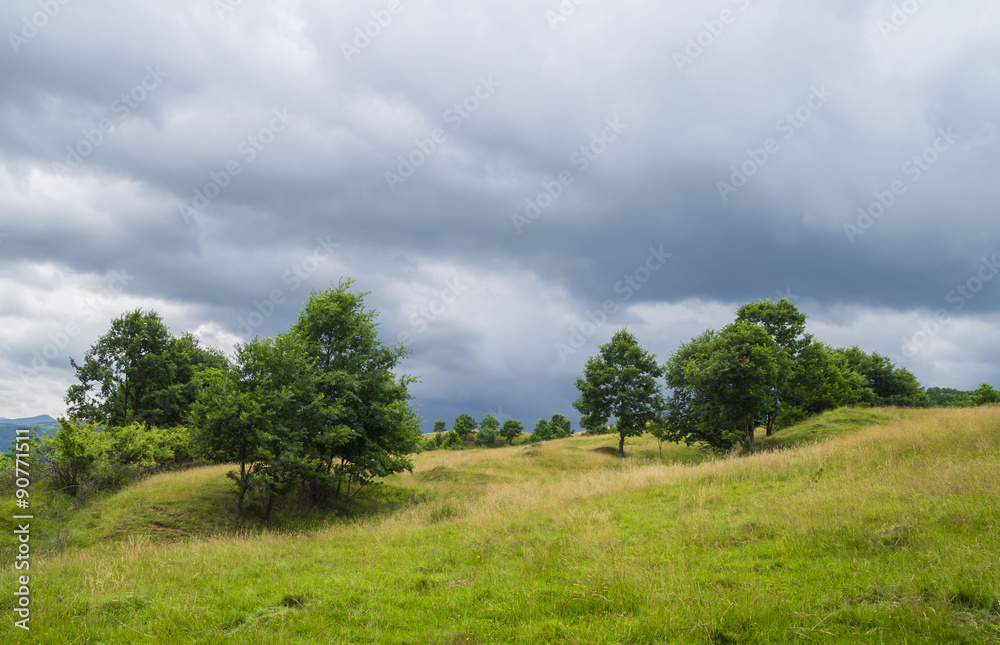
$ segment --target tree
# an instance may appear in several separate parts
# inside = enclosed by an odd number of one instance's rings
[[[601,347],[598,355],[590,358],[586,365],[583,377],[576,380],[576,385],[582,396],[572,404],[582,415],[581,426],[590,429],[605,425],[611,417],[616,418],[619,436],[619,454],[624,457],[624,444],[626,437],[642,435],[648,423],[656,419],[662,410],[664,403],[658,380],[663,374],[663,370],[657,363],[654,355],[648,353],[640,347],[632,334],[623,329],[616,332],[610,341]]]
[[[203,455],[220,462],[237,464],[238,469],[226,474],[234,481],[238,515],[242,514],[247,494],[256,490],[265,497],[264,517],[269,521],[275,499],[293,491],[322,472],[322,455],[316,453],[316,448],[343,444],[351,436],[347,427],[332,425],[338,411],[329,405],[320,391],[320,376],[301,339],[289,334],[280,334],[273,339],[253,340],[237,346],[234,364],[228,370],[210,369],[204,376],[204,387],[191,410],[193,441]]]
[[[657,440],[659,456],[662,461],[662,445],[665,441],[678,442],[684,439],[673,424],[664,417],[651,422],[647,427],[647,431],[654,436]]]
[[[475,444],[480,445],[491,446],[495,444],[500,426],[499,422],[492,414],[488,414],[479,424],[479,429],[475,436]]]
[[[514,440],[523,432],[523,427],[521,423],[515,419],[507,419],[503,424],[500,434],[503,438],[508,440],[510,446],[512,445]]]
[[[845,360],[820,341],[812,340],[802,349],[792,364],[791,371],[782,389],[782,400],[777,419],[777,428],[787,427],[811,415],[852,403],[857,400],[858,394],[865,386],[864,379],[848,367]]]
[[[927,407],[931,401],[913,374],[905,368],[898,368],[886,357],[874,352],[869,354],[855,346],[849,349],[839,348],[832,351],[842,357],[847,367],[861,376],[862,384],[856,402],[874,406]]]
[[[163,427],[181,425],[198,393],[198,374],[211,367],[225,368],[226,360],[220,351],[201,347],[197,338],[190,334],[172,338],[158,313],[137,309],[112,321],[110,329],[87,351],[82,366],[70,359],[79,383],[70,387],[66,398],[71,418],[113,427],[125,426],[131,423]]]
[[[774,350],[779,370],[771,391],[771,404],[765,411],[766,434],[770,437],[773,433],[775,422],[781,412],[782,406],[789,394],[788,390],[793,380],[792,375],[799,355],[812,339],[805,335],[806,316],[797,310],[795,304],[786,298],[781,298],[777,303],[773,302],[769,299],[742,305],[737,312],[737,322],[755,323],[765,329],[774,342]]]
[[[41,437],[37,444],[37,453],[49,480],[54,488],[75,497],[86,482],[96,463],[102,460],[107,450],[95,423],[80,423],[60,418],[59,427],[53,435]]]
[[[290,332],[301,339],[320,376],[318,389],[335,412],[328,432],[311,438],[325,475],[316,485],[336,483],[336,495],[340,495],[340,487],[346,480],[349,494],[352,483],[363,487],[377,478],[412,469],[411,454],[419,450],[421,443],[420,420],[411,407],[408,386],[418,379],[407,375],[396,376],[397,365],[411,352],[404,345],[385,345],[378,337],[377,312],[364,308],[364,299],[368,292],[356,293],[351,290],[352,280],[342,279],[337,286],[321,291],[313,291]],[[348,429],[346,439],[342,441],[339,428]]]
[[[779,369],[774,340],[765,328],[757,324],[740,321],[729,325],[721,331],[708,331],[679,348],[666,365],[666,383],[673,391],[665,418],[677,434],[685,437],[688,442],[701,442],[718,451],[730,450],[737,441],[747,450],[753,446],[756,426],[773,407],[773,396]]]
[[[472,434],[476,429],[476,423],[474,418],[467,413],[462,413],[457,417],[453,426],[453,429],[463,440]]]
[[[497,437],[497,429],[491,426],[489,427],[481,427],[475,434],[475,444],[481,446],[491,446],[495,444]]]
[[[98,339],[85,355],[83,366],[70,359],[80,384],[70,386],[66,399],[69,415],[73,419],[114,426],[125,425],[133,421],[143,421],[145,416],[143,405],[147,396],[168,386],[169,373],[164,356],[170,342],[170,334],[158,314],[137,309],[112,321],[110,330]]]
[[[531,437],[531,440],[535,442],[542,441],[546,441],[552,438],[547,419],[542,418],[537,421]]]
[[[486,429],[490,429],[496,431],[500,429],[500,424],[499,420],[495,418],[492,414],[489,414],[480,422],[479,426],[480,430]]]
[[[988,383],[982,383],[970,398],[971,405],[977,406],[1000,403],[1000,393]]]
[[[572,424],[570,420],[560,413],[555,413],[551,418],[548,425],[549,426],[551,438],[555,439],[568,437],[572,435]]]
[[[434,424],[434,430],[433,428],[434,433],[442,433],[447,432],[446,422],[442,420],[437,420]]]

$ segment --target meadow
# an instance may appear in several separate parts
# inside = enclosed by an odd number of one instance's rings
[[[719,457],[682,445],[658,446],[651,436],[627,441],[625,460],[616,457],[617,435],[585,436],[499,448],[417,454],[414,469],[362,492],[353,506],[334,513],[297,505],[293,498],[276,510],[274,524],[235,520],[225,465],[156,475],[122,491],[73,507],[50,500],[48,519],[40,519],[32,567],[31,632],[14,628],[12,590],[17,587],[10,538],[4,538],[0,641],[19,643],[425,643],[430,644],[549,643],[1000,643],[1000,406],[948,410],[840,409],[759,440],[754,454]],[[8,537],[13,509],[5,498],[0,527]]]

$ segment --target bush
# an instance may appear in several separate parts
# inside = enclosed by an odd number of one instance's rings
[[[475,444],[478,446],[493,446],[496,442],[498,434],[496,429],[484,427],[478,430],[475,435]]]
[[[458,432],[452,430],[445,435],[445,438],[441,446],[444,449],[461,450],[464,446],[464,442]]]
[[[39,461],[51,487],[75,497],[83,485],[89,480],[96,463],[106,457],[105,442],[95,423],[78,423],[60,419],[60,427],[53,436],[40,439],[38,446]]]

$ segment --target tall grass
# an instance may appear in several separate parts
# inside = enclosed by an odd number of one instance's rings
[[[307,532],[249,532],[164,540],[144,531],[46,557],[33,563],[32,641],[56,643],[775,643],[993,643],[1000,642],[1000,477],[1000,407],[909,413],[882,410],[878,423],[819,443],[804,441],[794,448],[721,459],[695,452],[678,452],[680,463],[658,463],[655,443],[630,443],[631,458],[620,460],[599,450],[609,439],[583,437],[487,451],[437,452],[419,455],[414,472],[389,480],[391,490],[420,492],[427,501]],[[206,497],[223,472],[207,471],[186,481],[150,480],[147,497],[174,486],[177,498]],[[0,638],[28,643],[26,636],[4,624]],[[4,589],[12,589],[14,573],[8,565],[0,579]]]

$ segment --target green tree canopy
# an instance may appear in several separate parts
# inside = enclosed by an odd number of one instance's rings
[[[587,363],[582,377],[576,379],[576,386],[582,396],[572,404],[582,415],[581,426],[590,429],[605,425],[610,418],[616,418],[619,436],[619,454],[624,456],[625,437],[642,435],[647,424],[655,420],[661,413],[664,403],[659,380],[663,374],[663,369],[656,363],[655,356],[642,349],[633,335],[624,329],[615,333],[610,341],[601,347],[598,355],[590,358]]]
[[[851,348],[839,348],[832,350],[842,358],[846,366],[861,376],[862,384],[857,398],[857,402],[874,406],[926,407],[930,405],[930,400],[914,375],[906,368],[898,368],[886,357],[875,352],[868,354],[855,345]]]
[[[411,353],[402,344],[387,346],[378,337],[377,312],[365,308],[364,299],[368,292],[356,293],[351,290],[352,280],[342,279],[336,287],[312,292],[290,333],[301,339],[319,374],[318,390],[334,411],[331,427],[351,429],[345,442],[336,431],[329,439],[322,436],[315,438],[318,449],[324,451],[321,459],[338,484],[346,478],[363,486],[378,478],[413,468],[410,455],[421,447],[420,420],[410,406],[409,385],[417,380],[413,377],[395,374],[400,361]]]
[[[471,435],[476,429],[476,421],[469,413],[461,413],[456,419],[452,429],[463,439]]]
[[[515,419],[507,419],[504,422],[500,432],[500,436],[507,440],[511,446],[514,440],[522,434],[523,430],[523,425]]]
[[[552,414],[552,416],[548,424],[551,437],[555,439],[568,437],[572,435],[572,423],[567,417],[559,413]]]
[[[480,430],[486,429],[495,431],[499,430],[500,426],[499,420],[495,418],[492,414],[488,414],[480,423],[479,426]]]
[[[209,368],[225,368],[227,359],[217,350],[201,347],[197,338],[190,334],[172,338],[158,313],[137,309],[112,321],[110,329],[86,352],[82,366],[71,360],[78,382],[70,387],[66,397],[69,417],[115,428],[137,422],[147,426],[175,426],[183,423],[190,407],[198,394],[198,375]]]
[[[773,352],[778,365],[778,375],[773,385],[770,396],[771,404],[764,410],[764,419],[767,435],[771,436],[785,400],[789,397],[796,362],[800,353],[810,343],[810,338],[805,335],[806,316],[787,298],[782,298],[777,302],[773,302],[769,299],[745,304],[737,310],[736,322],[745,322],[759,325],[768,333],[774,343]]]
[[[707,331],[681,347],[668,361],[666,367],[666,381],[674,393],[668,404],[666,420],[678,435],[690,442],[702,442],[717,450],[726,451],[739,442],[745,449],[753,446],[755,428],[772,408],[774,390],[778,378],[779,364],[775,350],[776,342],[762,325],[740,321],[729,325],[720,331]]]
[[[1000,393],[988,383],[982,383],[976,391],[971,395],[970,400],[971,404],[975,406],[1000,403]]]

